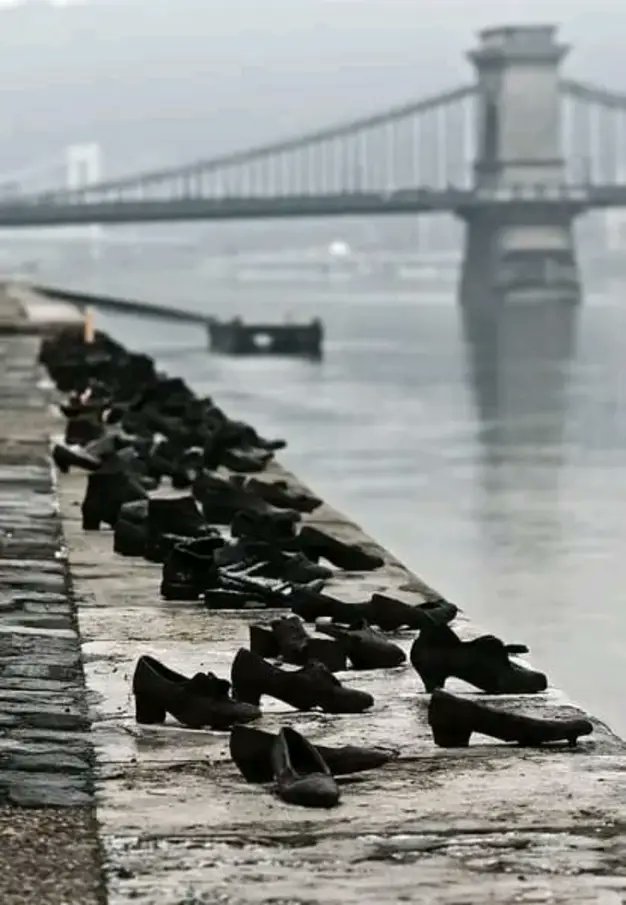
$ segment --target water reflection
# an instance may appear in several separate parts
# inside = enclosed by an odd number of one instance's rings
[[[513,561],[524,559],[536,568],[548,569],[563,549],[567,499],[562,499],[562,475],[568,452],[567,426],[570,378],[576,355],[579,310],[576,306],[552,304],[504,306],[486,311],[465,308],[462,313],[468,370],[477,416],[477,478],[475,512],[490,556],[502,559],[509,569]]]
[[[480,423],[485,456],[490,466],[539,454],[547,447],[556,451],[562,446],[568,384],[572,361],[575,357],[579,309],[574,305],[533,305],[507,306],[487,312],[462,309],[463,329],[471,382]]]

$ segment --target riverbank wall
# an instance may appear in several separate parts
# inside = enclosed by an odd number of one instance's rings
[[[49,445],[65,426],[54,405],[57,396],[37,364],[39,334],[81,316],[69,306],[61,309],[26,288],[4,287],[0,294],[2,389],[0,480],[2,531],[0,634],[0,852],[10,869],[0,872],[0,902],[80,902],[257,905],[352,903],[622,903],[626,896],[626,746],[605,724],[592,718],[594,733],[575,748],[531,749],[499,745],[479,736],[468,749],[436,749],[427,720],[428,696],[412,667],[342,674],[341,679],[374,695],[375,707],[365,715],[298,713],[275,701],[264,704],[260,727],[273,731],[288,723],[318,743],[393,746],[400,757],[383,768],[342,781],[342,806],[331,812],[296,809],[274,798],[266,788],[246,784],[230,760],[227,733],[187,730],[173,723],[153,729],[135,724],[130,683],[136,658],[147,652],[184,673],[210,670],[227,677],[234,652],[248,642],[248,623],[278,615],[280,611],[210,611],[198,603],[167,602],[159,598],[160,566],[114,554],[111,531],[83,533],[79,514],[86,482],[83,474],[58,475],[50,465]],[[434,597],[436,592],[342,514],[325,504],[303,519],[380,553],[385,564],[374,572],[339,573],[326,585],[329,594],[355,603],[378,591],[417,604]],[[534,696],[484,696],[453,680],[445,687],[501,708],[544,718],[583,715],[558,688]],[[490,627],[477,628],[462,609],[453,626],[462,639],[471,639]],[[300,480],[273,462],[262,479]],[[413,636],[407,631],[397,639],[407,652]]]

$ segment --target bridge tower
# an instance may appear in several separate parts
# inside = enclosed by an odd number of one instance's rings
[[[477,69],[477,154],[474,171],[475,203],[459,213],[466,222],[466,243],[461,288],[462,303],[478,306],[530,300],[562,300],[577,302],[581,292],[571,223],[577,211],[565,196],[560,204],[554,200],[555,189],[566,184],[566,170],[561,148],[560,89],[559,66],[568,48],[557,42],[554,26],[499,27],[481,32],[479,47],[468,55]],[[550,194],[549,203],[541,203],[541,193]]]

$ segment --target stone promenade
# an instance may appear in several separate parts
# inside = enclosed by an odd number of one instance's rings
[[[158,595],[160,567],[113,554],[111,531],[83,534],[79,517],[85,479],[79,472],[58,478],[49,470],[49,439],[64,429],[36,365],[37,337],[13,331],[0,337],[0,504],[2,537],[0,575],[0,903],[7,903],[205,905],[389,905],[400,902],[451,905],[538,903],[617,905],[626,901],[626,747],[607,727],[594,719],[595,732],[575,749],[531,750],[492,744],[478,736],[467,750],[435,749],[426,720],[427,697],[412,667],[341,675],[342,680],[375,695],[373,712],[361,716],[299,713],[266,698],[260,728],[274,729],[287,722],[321,743],[364,743],[398,747],[401,758],[381,770],[342,782],[342,805],[333,812],[305,811],[282,804],[267,788],[247,785],[227,757],[227,734],[185,730],[172,723],[160,729],[136,726],[129,680],[138,655],[148,652],[186,673],[210,669],[227,678],[233,654],[248,641],[248,623],[261,614],[206,610],[201,604],[163,602]],[[419,604],[434,592],[384,550],[385,566],[373,573],[341,573],[329,583],[329,593],[358,601],[379,590]],[[476,698],[536,716],[571,716],[581,712],[552,687],[534,697]],[[349,520],[326,505],[305,519],[380,548]],[[20,320],[29,302],[1,297],[4,319]],[[462,612],[454,625],[464,639],[480,633]],[[472,694],[462,683],[450,682],[450,689]],[[276,464],[266,479],[285,474]],[[406,632],[400,643],[408,650],[412,637]]]

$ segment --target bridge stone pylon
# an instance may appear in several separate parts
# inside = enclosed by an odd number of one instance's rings
[[[556,30],[552,25],[493,28],[480,33],[480,46],[469,54],[477,70],[477,153],[474,170],[474,192],[477,203],[459,212],[466,222],[466,240],[461,287],[462,300],[467,306],[540,299],[579,301],[580,287],[572,227],[573,218],[578,211],[564,195],[562,203],[555,202],[553,190],[566,184],[566,167],[561,148],[561,85],[559,66],[568,49],[556,41]],[[532,204],[523,198],[526,191],[535,199]],[[547,203],[540,201],[545,190]]]

